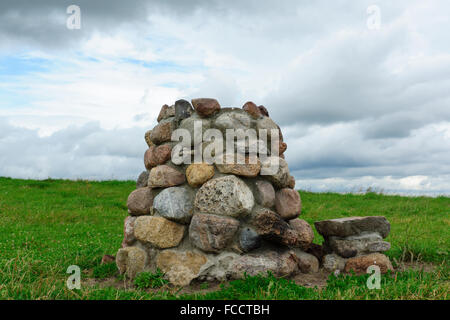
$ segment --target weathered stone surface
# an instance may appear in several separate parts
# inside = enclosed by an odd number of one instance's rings
[[[161,216],[165,218],[176,222],[185,224],[189,222],[192,217],[193,205],[193,196],[190,191],[183,187],[171,187],[163,190],[156,196],[153,203],[153,207],[156,212]]]
[[[149,173],[146,169],[146,171],[143,171],[139,176],[136,183],[136,187],[138,188],[142,188],[147,186],[148,185],[148,181]]]
[[[290,226],[287,222],[282,219],[279,215],[272,211],[266,208],[257,210],[254,214],[251,221],[257,233],[267,240],[275,242],[286,246],[297,247],[301,245],[299,237],[299,233]]]
[[[268,138],[272,137],[272,131],[270,130],[276,130],[278,133],[279,135],[279,128],[275,122],[270,118],[266,116],[265,116],[256,121],[256,128],[258,132],[263,129],[267,130],[267,136],[269,141],[270,139]]]
[[[299,240],[301,244],[302,245],[300,246],[306,250],[312,242],[314,238],[314,233],[312,228],[309,224],[309,223],[302,219],[293,219],[289,221],[289,225],[299,234]]]
[[[170,250],[165,250],[159,253],[156,259],[156,266],[168,275],[169,280],[173,285],[184,286],[188,285],[192,280],[198,276],[201,268],[207,261],[206,256],[198,252],[176,250],[168,249]]]
[[[161,144],[161,143],[170,141],[172,133],[175,128],[174,119],[173,117],[170,118],[161,120],[161,121],[151,132],[150,136],[150,140],[155,144]]]
[[[199,98],[195,99],[191,100],[193,106],[195,110],[200,116],[205,117],[209,117],[211,116],[220,110],[221,106],[220,105],[216,99],[204,98]]]
[[[169,166],[165,165],[159,165],[159,166],[152,168],[149,175],[149,180],[148,184],[152,187],[170,187],[182,184],[185,182],[185,175],[177,170]]]
[[[179,121],[187,118],[190,117],[194,110],[193,109],[191,105],[188,101],[182,99],[175,102],[174,113],[176,121]]]
[[[255,182],[255,198],[258,204],[259,204],[264,207],[271,208],[275,205],[275,191],[271,183],[263,180],[259,180]]]
[[[239,279],[244,277],[244,273],[250,276],[255,276],[259,274],[264,275],[269,271],[274,275],[278,277],[289,276],[296,272],[297,268],[297,259],[293,253],[289,252],[280,254],[276,252],[270,252],[263,254],[250,254],[244,255],[233,261],[230,267],[230,274],[233,279]]]
[[[154,145],[153,141],[152,143],[150,136],[151,137],[152,130],[148,130],[145,134],[145,140],[148,146],[150,147]]]
[[[384,216],[369,216],[365,217],[349,217],[336,219],[326,220],[315,222],[316,230],[325,237],[335,236],[340,237],[344,237],[358,235],[364,232],[378,232],[384,239],[389,234],[390,228],[390,224]]]
[[[163,164],[169,160],[170,160],[171,156],[171,152],[172,148],[168,145],[162,145],[158,146],[153,146],[148,149],[145,153],[144,157],[144,161],[145,167],[149,170],[155,166]]]
[[[249,101],[244,104],[242,108],[244,110],[252,116],[253,118],[257,119],[261,117],[262,116],[261,111],[253,102]]]
[[[215,127],[222,130],[231,129],[248,129],[251,123],[251,119],[247,113],[240,111],[235,111],[227,112],[220,115],[215,121]]]
[[[188,131],[191,138],[191,146],[197,145],[203,142],[203,136],[206,130],[211,129],[211,121],[208,119],[203,119],[197,116],[192,116],[181,121],[180,126],[179,124],[179,129],[183,129]],[[185,143],[185,141],[182,142]]]
[[[288,220],[298,217],[301,212],[301,200],[299,192],[288,188],[284,188],[276,192],[275,203],[276,211],[283,219]]]
[[[295,254],[297,258],[297,263],[299,268],[302,273],[315,273],[319,271],[319,261],[314,255],[310,254],[298,249],[294,249]]]
[[[186,174],[187,180],[190,185],[194,187],[198,187],[200,186],[213,177],[215,172],[214,170],[214,166],[206,163],[196,163],[189,165],[186,170]]]
[[[202,280],[213,281],[224,281],[230,278],[230,267],[233,262],[240,257],[238,254],[231,252],[224,251],[218,254],[210,255],[209,254],[208,261],[206,264],[202,266],[198,279]]]
[[[175,110],[174,106],[170,106],[170,107],[166,104],[164,105],[163,105],[157,119],[158,123],[159,122],[164,119],[165,119],[176,116],[175,115]]]
[[[263,116],[265,116],[269,117],[269,113],[267,109],[262,105],[261,105],[259,106],[258,107],[258,108]]]
[[[329,237],[326,241],[327,246],[334,252],[345,258],[349,258],[358,255],[362,255],[377,252],[381,252],[386,251],[390,249],[390,243],[382,240],[382,236],[377,233],[367,233],[356,236],[352,236],[344,238],[334,237]]]
[[[250,212],[254,205],[254,200],[252,192],[242,180],[232,175],[208,180],[197,192],[195,200],[195,207],[201,212],[236,217],[242,214],[246,214]]]
[[[261,175],[266,176],[273,184],[279,188],[287,188],[290,184],[290,176],[289,169],[287,163],[283,158],[277,157],[272,156],[265,159],[261,159]]]
[[[287,144],[285,142],[281,141],[279,143],[279,155],[282,155],[287,149]]]
[[[169,220],[162,217],[146,216],[139,216],[135,222],[135,236],[138,240],[152,245],[161,249],[175,247],[180,243],[184,235],[185,228],[184,226]]]
[[[149,187],[143,187],[145,188],[140,188],[133,191],[129,196],[127,202],[127,206],[129,211],[131,215],[145,215],[150,213],[150,209],[153,204],[153,200],[152,189]]]
[[[222,164],[216,163],[216,166],[221,173],[226,173],[231,174],[248,177],[255,177],[260,173],[261,163],[257,157],[252,158],[248,156],[243,157],[242,162],[244,163],[238,163],[238,159],[231,155],[230,159],[233,159],[229,162],[227,162],[227,155],[223,156]]]
[[[192,219],[189,229],[189,236],[191,243],[200,249],[206,252],[218,252],[227,247],[227,246],[231,241],[239,226],[239,221],[229,217],[226,217],[209,214],[195,214]]]
[[[136,237],[134,235],[134,226],[136,218],[137,217],[131,216],[127,216],[124,221],[124,238],[122,243],[122,247],[125,247],[130,246],[136,241]]]
[[[378,253],[374,253],[372,254],[356,257],[351,258],[347,260],[344,271],[346,272],[355,271],[356,274],[366,273],[368,267],[372,265],[377,265],[380,269],[380,273],[386,273],[389,271],[393,271],[393,267],[388,257],[382,254]]]
[[[346,259],[343,258],[335,254],[328,254],[323,257],[323,259],[322,263],[324,269],[329,272],[335,272],[336,270],[340,271],[344,270],[346,262]]]
[[[316,243],[311,243],[306,251],[306,252],[315,256],[319,261],[321,263],[323,262],[323,258],[326,254],[327,253],[325,249],[324,249],[322,245],[314,244]]]
[[[147,255],[145,251],[137,247],[125,247],[127,248],[122,248],[118,250],[116,257],[116,263],[120,273],[123,274],[125,273],[129,278],[133,279],[138,273],[143,271],[147,262]]]
[[[250,228],[246,227],[241,230],[239,238],[239,245],[242,250],[242,251],[247,252],[251,251],[260,247],[262,242],[260,237],[257,232]]]
[[[287,187],[293,189],[295,188],[295,183],[296,185],[295,179],[294,177],[290,175],[287,182]]]

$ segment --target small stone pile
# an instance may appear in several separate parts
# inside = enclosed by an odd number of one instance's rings
[[[146,133],[145,137],[148,147],[144,156],[145,171],[138,178],[137,189],[130,194],[127,203],[129,215],[124,221],[124,241],[116,256],[116,263],[120,272],[132,278],[141,271],[154,271],[158,268],[163,271],[170,282],[176,285],[187,285],[194,279],[213,281],[242,278],[244,274],[253,275],[270,272],[277,276],[288,276],[300,272],[318,272],[319,262],[315,256],[306,252],[314,237],[313,230],[307,222],[298,218],[301,211],[301,197],[294,189],[295,181],[291,175],[283,154],[287,148],[278,125],[270,118],[266,108],[248,101],[242,108],[222,108],[215,99],[192,99],[192,104],[185,100],[177,100],[173,106],[164,105],[161,109],[156,127]],[[191,135],[193,142],[197,141],[194,122],[201,122],[202,130],[217,129],[224,133],[228,129],[279,130],[278,155],[269,154],[264,160],[259,157],[256,163],[231,163],[216,164],[198,163],[176,165],[172,160],[172,151],[177,142],[170,141],[173,131],[178,128],[186,129]],[[261,169],[271,164],[275,156],[279,164],[276,171],[269,175],[260,175]],[[201,142],[201,150],[207,147],[207,143]]]
[[[381,253],[390,249],[390,243],[382,240],[387,237],[390,231],[390,224],[384,216],[369,216],[367,217],[349,217],[315,222],[315,228],[324,238],[323,251],[328,254],[324,255],[323,259],[323,266],[327,271],[336,272],[348,272],[353,271],[357,273],[366,273],[367,268],[372,265],[377,265],[380,269],[381,273],[385,273],[389,270],[394,270],[388,257]]]

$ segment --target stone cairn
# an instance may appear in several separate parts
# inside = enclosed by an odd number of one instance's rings
[[[145,171],[141,173],[137,181],[137,188],[129,195],[127,203],[129,216],[124,220],[124,241],[116,256],[116,263],[120,272],[133,279],[139,272],[161,270],[172,284],[182,286],[187,285],[193,280],[221,281],[241,278],[246,275],[267,274],[267,270],[278,277],[290,276],[300,273],[318,272],[321,261],[328,271],[363,268],[368,262],[377,264],[389,262],[387,269],[393,269],[387,257],[376,252],[388,250],[390,244],[381,240],[389,233],[389,223],[382,217],[349,218],[316,222],[315,226],[325,239],[324,247],[312,244],[314,236],[312,228],[306,221],[298,218],[301,211],[301,198],[295,188],[295,179],[291,176],[283,154],[287,147],[279,127],[270,117],[266,108],[248,101],[242,108],[222,108],[215,99],[192,99],[192,104],[185,100],[177,100],[173,106],[164,105],[161,109],[156,127],[146,132],[145,137],[148,147],[144,156]],[[177,164],[173,162],[173,151],[177,143],[172,141],[172,134],[178,127],[190,132],[195,145],[195,122],[201,122],[203,132],[207,129],[217,129],[223,132],[228,129],[278,130],[277,170],[269,175],[261,175],[262,171],[273,155],[251,164],[246,157],[244,163],[215,163],[197,162]],[[199,149],[204,150],[209,144],[202,141]],[[362,258],[368,261],[351,262]]]

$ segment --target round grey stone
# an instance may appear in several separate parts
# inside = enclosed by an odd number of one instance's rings
[[[155,198],[153,204],[153,209],[161,216],[170,220],[181,223],[189,223],[192,217],[192,207],[193,197],[187,189],[183,187],[171,187],[165,189],[158,194]]]

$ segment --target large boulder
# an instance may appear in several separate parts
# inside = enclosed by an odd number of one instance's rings
[[[153,204],[153,198],[152,189],[148,187],[143,187],[145,188],[140,188],[133,191],[129,196],[127,200],[127,205],[130,215],[145,215],[150,213],[150,209]]]
[[[275,202],[275,191],[271,183],[263,180],[259,180],[255,182],[255,198],[258,204],[259,204],[264,207],[271,208],[274,206]]]
[[[299,192],[288,188],[284,188],[276,192],[275,203],[276,211],[283,219],[288,220],[298,217],[301,212],[301,200]]]
[[[194,204],[196,209],[200,212],[234,217],[238,217],[242,214],[249,214],[254,205],[254,200],[252,192],[246,184],[240,179],[232,175],[208,180],[198,191],[196,195]]]
[[[194,187],[198,187],[202,185],[213,177],[215,172],[214,170],[214,166],[206,163],[195,163],[190,165],[189,165],[186,170],[186,174],[187,180],[189,184],[190,185]]]
[[[156,188],[176,186],[185,183],[185,174],[167,165],[159,165],[159,166],[152,168],[149,175],[149,180],[148,182],[149,186]]]

